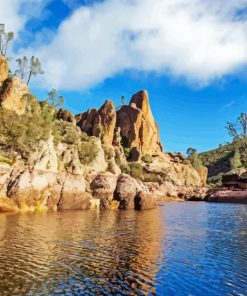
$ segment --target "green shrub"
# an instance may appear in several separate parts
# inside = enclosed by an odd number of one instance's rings
[[[142,157],[142,161],[143,161],[148,164],[152,163],[153,161],[152,155],[148,154],[146,154]]]
[[[160,183],[162,182],[162,178],[159,175],[159,174],[152,172],[146,172],[144,168],[145,167],[142,167],[140,163],[134,162],[133,163],[125,164],[121,164],[120,166],[121,172],[129,175],[136,179],[140,180],[144,182],[153,182]]]
[[[190,162],[194,169],[196,169],[198,171],[202,166],[202,162],[199,155],[198,154],[194,154],[190,156],[188,157],[190,158],[188,158]]]
[[[54,124],[53,129],[54,142],[56,143],[63,142],[67,144],[74,144],[81,140],[81,132],[79,127],[73,125],[72,123],[64,121],[56,120]]]
[[[130,154],[131,148],[127,147],[123,147],[124,154],[127,160],[130,158]]]
[[[42,113],[34,115],[30,113],[18,116],[15,112],[8,110],[4,109],[0,109],[0,144],[3,149],[10,151],[10,153],[16,152],[20,153],[23,159],[28,159],[31,152],[35,151],[39,144],[40,140],[46,140],[49,138],[50,132],[52,128],[52,121],[48,121],[43,115]]]
[[[93,141],[85,141],[87,142],[83,142],[79,145],[78,150],[79,158],[81,163],[86,165],[91,163],[97,156],[99,151],[97,145],[96,147],[96,143]]]
[[[122,173],[127,174],[131,175],[130,174],[131,170],[130,171],[130,166],[127,164],[120,164],[119,166]]]
[[[242,166],[241,157],[239,151],[240,150],[236,148],[234,154],[233,158],[230,160],[231,164],[231,168],[234,169],[240,168]]]
[[[104,155],[105,153],[105,158],[106,162],[107,162],[113,158],[114,158],[115,154],[114,149],[111,145],[103,145]]]

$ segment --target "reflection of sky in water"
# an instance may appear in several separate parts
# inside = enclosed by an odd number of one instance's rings
[[[123,212],[118,211],[92,212],[72,212],[44,215],[0,215],[0,295],[73,295],[129,295],[232,295],[246,295],[247,283],[247,270],[246,266],[247,252],[246,248],[247,236],[247,207],[243,205],[220,205],[201,203],[169,203],[155,210],[142,212],[127,211]]]
[[[162,246],[163,256],[162,265],[156,276],[157,290],[157,295],[208,295],[212,296],[233,295],[247,295],[247,205],[241,205],[193,203],[193,207],[190,203],[177,204],[171,203],[165,205],[162,215],[162,219],[165,226],[166,232],[162,242]]]

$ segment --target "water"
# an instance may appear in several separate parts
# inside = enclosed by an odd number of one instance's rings
[[[197,296],[210,295],[247,295],[247,205],[192,203],[166,203],[154,210],[142,212],[127,211],[84,212],[72,212],[42,215],[0,215],[0,295],[165,295],[193,295]]]

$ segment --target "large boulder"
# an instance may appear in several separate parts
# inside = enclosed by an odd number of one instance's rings
[[[57,156],[54,146],[53,137],[51,134],[47,141],[41,141],[37,150],[30,157],[30,162],[34,165],[34,169],[46,171],[50,172],[54,172],[56,173],[58,169],[58,165]]]
[[[63,185],[61,193],[61,197],[60,199],[57,207],[58,211],[73,210],[85,210],[90,209],[90,199],[93,197],[87,192],[86,191],[86,185],[84,177],[80,175],[77,175],[67,174],[64,182]]]
[[[93,108],[94,109],[89,109],[89,110],[83,113],[81,113],[77,115],[76,116],[77,125],[81,128],[81,130],[85,132],[90,135],[93,135],[93,131],[96,118],[98,115],[98,110]]]
[[[123,139],[124,145],[133,149],[134,149],[132,160],[138,160],[142,155],[149,154],[156,154],[162,152],[162,147],[160,139],[159,134],[158,126],[153,117],[149,103],[148,94],[146,91],[140,91],[133,96],[128,106],[122,106],[120,110],[117,113],[117,125],[121,130],[121,135]]]
[[[76,116],[77,121],[77,125],[81,128],[81,130],[87,133],[92,136],[95,136],[101,138],[103,144],[112,144],[114,136],[114,131],[116,124],[116,114],[114,105],[112,101],[108,100],[103,105],[99,110],[95,109],[90,109],[86,112],[80,114]]]
[[[100,208],[105,209],[109,208],[111,203],[113,199],[113,195],[116,188],[117,180],[117,176],[114,175],[110,173],[104,173],[97,175],[90,185],[93,197],[100,200]]]
[[[24,97],[24,95],[28,94],[29,92],[28,86],[19,78],[17,77],[12,77],[8,78],[4,81],[0,90],[0,105],[2,108],[10,110],[15,112],[19,115],[23,115],[25,113],[26,109],[26,101]]]
[[[206,198],[206,201],[211,202],[221,202],[238,203],[242,203],[246,204],[247,202],[247,172],[246,168],[238,168],[240,169],[235,169],[230,171],[224,175],[223,174],[222,181],[222,187],[220,188],[216,188],[208,190]]]
[[[157,205],[157,197],[151,194],[149,194],[143,191],[141,191],[134,197],[135,210],[141,210],[154,209]]]
[[[229,185],[233,185],[233,186],[237,184],[240,178],[240,176],[246,172],[246,169],[242,168],[238,169],[235,169],[230,171],[223,175],[222,180],[222,182],[224,186],[228,185],[229,187]]]
[[[114,200],[119,201],[119,209],[134,209],[135,207],[135,200],[134,200],[137,194],[140,190],[140,187],[136,180],[131,177],[128,175],[123,174],[121,175],[120,175],[117,181],[117,184],[116,189],[114,193]]]
[[[4,81],[5,80],[8,78],[9,69],[7,60],[4,56],[0,54],[0,87]]]
[[[223,188],[221,189],[212,189],[208,191],[207,195],[205,200],[208,202],[230,203],[236,203],[247,204],[247,190],[228,190]]]
[[[11,173],[10,179],[8,180],[7,191],[6,195],[12,199],[18,206],[20,208],[33,210],[38,207],[38,208],[42,208],[46,210],[46,206],[50,188],[53,186],[56,179],[56,174],[49,172],[42,171],[36,170],[25,169],[24,171],[18,171]]]
[[[59,109],[59,111],[57,113],[56,117],[58,120],[67,121],[65,122],[75,123],[75,119],[73,114],[69,111],[64,109]]]

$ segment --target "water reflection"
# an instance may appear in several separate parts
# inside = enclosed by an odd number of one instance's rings
[[[92,212],[75,212],[37,216],[33,215],[27,216],[0,216],[0,234],[1,238],[0,247],[0,280],[1,284],[0,295],[19,295],[23,293],[27,295],[59,295],[63,294],[74,295],[117,295],[155,294],[155,278],[161,257],[160,241],[162,237],[162,230],[160,210],[155,210],[141,213],[131,212],[107,211],[102,213]]]
[[[0,215],[0,295],[148,295],[183,296],[187,295],[198,296],[247,295],[247,205],[192,203],[167,203],[155,210],[142,212],[127,211],[82,212],[72,212],[42,215]]]

